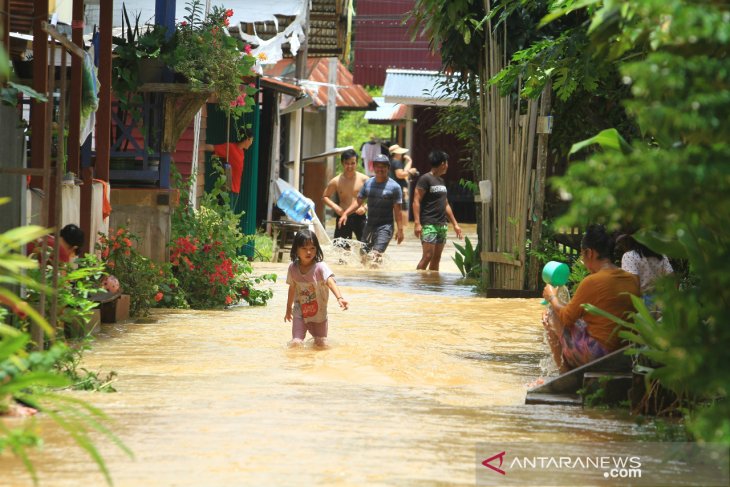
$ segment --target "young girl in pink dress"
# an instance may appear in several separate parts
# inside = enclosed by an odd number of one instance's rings
[[[311,334],[317,347],[325,347],[328,329],[327,306],[330,289],[335,296],[340,307],[344,310],[348,310],[348,303],[343,297],[335,281],[333,272],[323,260],[323,252],[315,234],[308,230],[301,230],[295,236],[290,255],[292,262],[289,267],[286,281],[289,287],[285,318],[285,321],[292,321],[292,339],[289,343],[290,347],[302,345],[307,331]]]

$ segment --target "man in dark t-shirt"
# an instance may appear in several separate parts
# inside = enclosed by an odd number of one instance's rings
[[[447,189],[442,176],[448,171],[448,156],[444,151],[434,150],[429,155],[429,160],[431,164],[431,171],[421,176],[417,183],[413,200],[414,228],[415,236],[421,239],[422,247],[422,257],[417,266],[418,270],[430,269],[438,272],[442,252],[446,241],[448,221],[452,222],[456,235],[460,240],[463,236],[462,231],[455,218],[447,198]]]
[[[384,253],[394,233],[393,222],[397,224],[396,240],[399,245],[404,239],[403,223],[401,211],[402,197],[402,192],[399,185],[388,176],[390,161],[386,155],[377,155],[373,161],[375,176],[367,180],[359,192],[357,198],[343,213],[339,221],[339,226],[346,225],[348,216],[354,212],[367,200],[368,208],[368,215],[363,234],[363,241],[366,249],[371,255],[372,262],[376,264],[381,260],[380,255]]]

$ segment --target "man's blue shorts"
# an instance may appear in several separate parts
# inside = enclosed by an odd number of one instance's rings
[[[382,253],[387,249],[394,232],[394,228],[393,224],[386,224],[373,227],[366,223],[363,233],[363,241],[368,252],[373,250]]]

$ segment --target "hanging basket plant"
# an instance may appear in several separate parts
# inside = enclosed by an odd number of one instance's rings
[[[155,25],[143,32],[140,23],[140,13],[135,14],[133,22],[123,4],[122,15],[125,26],[120,37],[113,37],[114,48],[112,66],[113,71],[112,86],[115,96],[125,110],[141,103],[141,99],[138,93],[140,85],[150,82],[162,82],[166,67],[170,62],[175,51],[175,47],[164,26]]]
[[[186,83],[190,92],[213,93],[221,107],[227,111],[241,113],[251,109],[255,87],[244,81],[254,74],[252,70],[256,62],[249,46],[239,39],[232,37],[228,31],[228,24],[234,11],[215,5],[206,16],[200,0],[191,0],[186,6],[187,15],[175,26],[175,30],[170,36],[163,26],[156,25],[144,32],[139,27],[139,13],[132,21],[124,8],[123,15],[126,24],[125,35],[114,39],[115,47],[113,86],[116,97],[128,107],[138,99],[136,94],[144,82],[156,81],[145,78],[151,71],[162,67],[176,73],[175,79]]]
[[[256,90],[249,85],[243,84],[243,80],[251,75],[256,59],[250,52],[250,48],[240,40],[231,36],[228,31],[229,20],[234,11],[222,7],[214,6],[206,16],[199,0],[191,0],[186,7],[187,15],[177,24],[174,41],[175,49],[171,67],[189,82],[193,90],[203,90],[215,93],[219,104],[229,110],[245,110],[254,103],[250,97],[247,103],[241,104],[241,95],[252,95]]]

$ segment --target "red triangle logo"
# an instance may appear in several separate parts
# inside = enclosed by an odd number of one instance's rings
[[[482,465],[493,470],[499,474],[506,475],[506,472],[500,468],[503,462],[503,458],[506,453],[507,452],[503,451],[499,453],[488,458],[482,462]],[[499,457],[499,465],[497,468],[489,463],[493,461]]]

